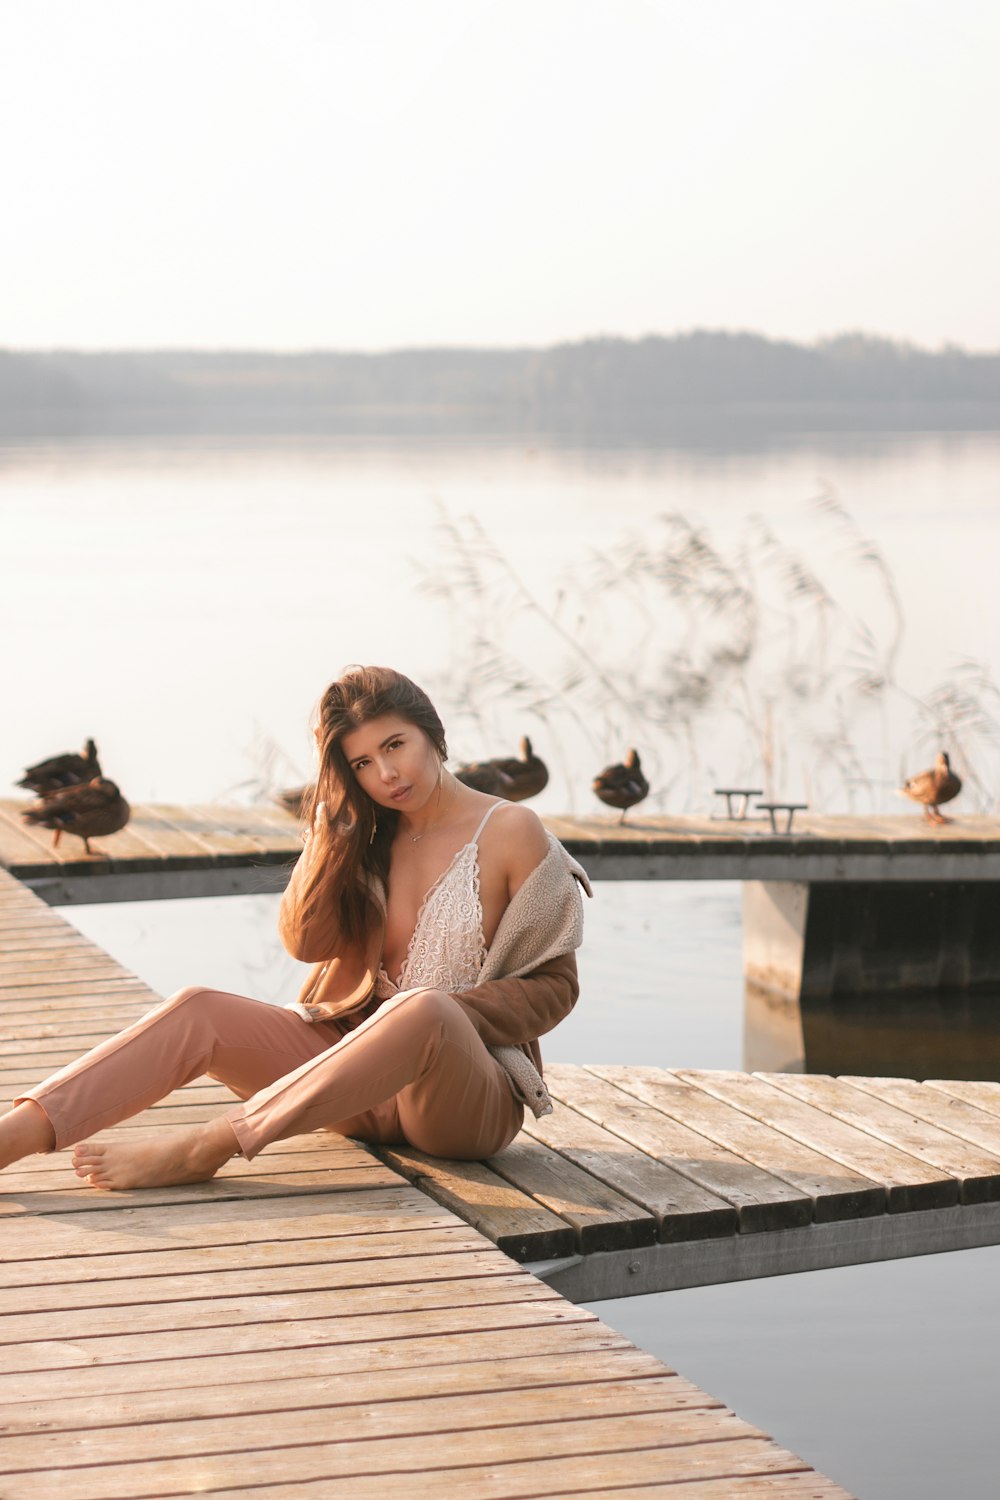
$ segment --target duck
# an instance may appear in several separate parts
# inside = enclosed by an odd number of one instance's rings
[[[517,800],[511,796],[514,784],[512,779],[499,769],[498,765],[490,761],[482,761],[459,766],[454,773],[456,780],[477,791],[508,800]]]
[[[23,777],[17,782],[17,786],[30,790],[40,797],[47,797],[67,787],[88,783],[102,774],[95,743],[92,738],[88,738],[81,753],[67,752],[56,755],[26,768]]]
[[[593,781],[593,789],[597,797],[608,806],[622,809],[620,823],[624,821],[626,811],[640,802],[649,794],[649,784],[642,771],[638,752],[632,747],[627,753],[624,762],[610,765],[600,772]]]
[[[500,757],[459,766],[454,773],[457,780],[477,790],[515,802],[523,801],[536,795],[548,784],[549,774],[544,761],[535,754],[529,737],[525,736],[520,740],[520,757]]]
[[[130,807],[115,783],[102,776],[98,776],[85,783],[62,788],[22,811],[21,816],[26,823],[54,829],[53,848],[57,847],[64,831],[81,838],[88,857],[103,851],[92,851],[89,841],[93,837],[110,835],[125,827],[130,817]]]
[[[955,798],[961,790],[962,781],[951,768],[948,754],[942,750],[937,756],[933,767],[907,779],[899,789],[900,793],[924,805],[926,818],[934,823],[943,824],[953,821],[940,813],[939,805]]]

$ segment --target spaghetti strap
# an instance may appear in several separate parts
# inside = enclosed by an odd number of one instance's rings
[[[490,806],[487,810],[473,836],[469,843],[476,846],[482,831],[489,819],[498,807],[505,804],[505,799],[499,799]]]

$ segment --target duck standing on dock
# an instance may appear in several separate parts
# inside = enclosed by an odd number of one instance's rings
[[[953,800],[961,790],[962,782],[956,773],[952,771],[948,754],[942,750],[938,755],[932,768],[907,779],[899,790],[904,795],[924,805],[926,818],[934,823],[941,824],[953,821],[939,813],[940,804]]]
[[[500,757],[459,767],[454,773],[457,780],[474,789],[515,802],[523,801],[538,794],[548,783],[549,773],[543,760],[534,753],[530,737],[524,736],[521,741],[521,757]]]
[[[110,835],[125,827],[130,817],[130,807],[115,783],[99,775],[87,783],[64,787],[24,810],[20,815],[26,823],[54,829],[53,847],[57,847],[64,831],[81,838],[88,856],[103,852],[90,849],[89,838]]]
[[[26,768],[23,777],[17,782],[17,786],[30,790],[40,797],[47,797],[68,787],[85,784],[102,775],[94,739],[88,738],[81,753],[67,752],[56,755]]]
[[[624,821],[626,811],[640,802],[649,794],[649,784],[642,771],[638,752],[633,748],[628,751],[624,762],[611,765],[605,768],[593,781],[593,789],[597,797],[608,806],[623,810],[620,822]]]

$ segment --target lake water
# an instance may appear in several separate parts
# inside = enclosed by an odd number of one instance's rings
[[[927,763],[927,720],[905,703],[961,676],[969,658],[981,676],[996,664],[1000,603],[993,576],[1000,532],[1000,436],[991,432],[796,434],[764,448],[602,449],[495,439],[146,439],[9,442],[0,448],[0,613],[8,646],[0,662],[4,754],[12,782],[25,762],[95,735],[106,767],[135,801],[246,798],[309,774],[308,714],[326,681],[350,660],[388,660],[435,690],[457,759],[499,751],[527,730],[554,765],[540,811],[592,810],[587,785],[600,758],[645,731],[661,807],[709,805],[713,773],[752,762],[753,744],[728,743],[705,719],[689,723],[689,766],[678,768],[680,737],[661,719],[631,729],[618,702],[605,715],[574,687],[571,714],[518,693],[525,664],[557,681],[564,664],[551,620],[581,641],[605,601],[580,589],[627,536],[654,537],[659,513],[678,510],[698,522],[726,558],[738,559],[753,512],[829,581],[839,650],[854,650],[853,619],[885,638],[885,589],[809,502],[823,484],[832,486],[891,567],[907,626],[898,660],[899,689],[865,733],[864,805],[889,805],[901,764]],[[999,1360],[993,1334],[1000,1251],[989,1249],[601,1304],[598,1313],[866,1500],[996,1494],[991,1421]],[[588,911],[581,1005],[545,1046],[552,1061],[657,1062],[664,1066],[743,1067],[745,1055],[738,889],[732,885],[600,884]],[[278,1000],[294,994],[301,972],[275,941],[276,897],[72,909],[67,915],[162,993],[198,981]],[[480,519],[502,557],[487,564],[491,614],[463,596],[457,554],[440,528],[442,512]],[[823,810],[847,804],[851,778],[830,779],[807,723],[782,762],[789,789],[829,787]],[[625,673],[656,668],[662,626],[637,637],[627,610],[602,644]],[[503,668],[473,703],[467,681],[469,635],[478,630],[504,655]],[[965,729],[974,767],[992,768],[986,729]],[[968,805],[993,806],[987,773]],[[781,635],[780,611],[761,627]],[[437,594],[416,589],[436,572]]]

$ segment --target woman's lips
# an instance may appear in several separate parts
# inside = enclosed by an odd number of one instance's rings
[[[390,795],[391,800],[395,801],[399,801],[406,797],[412,788],[408,785],[393,791]]]

